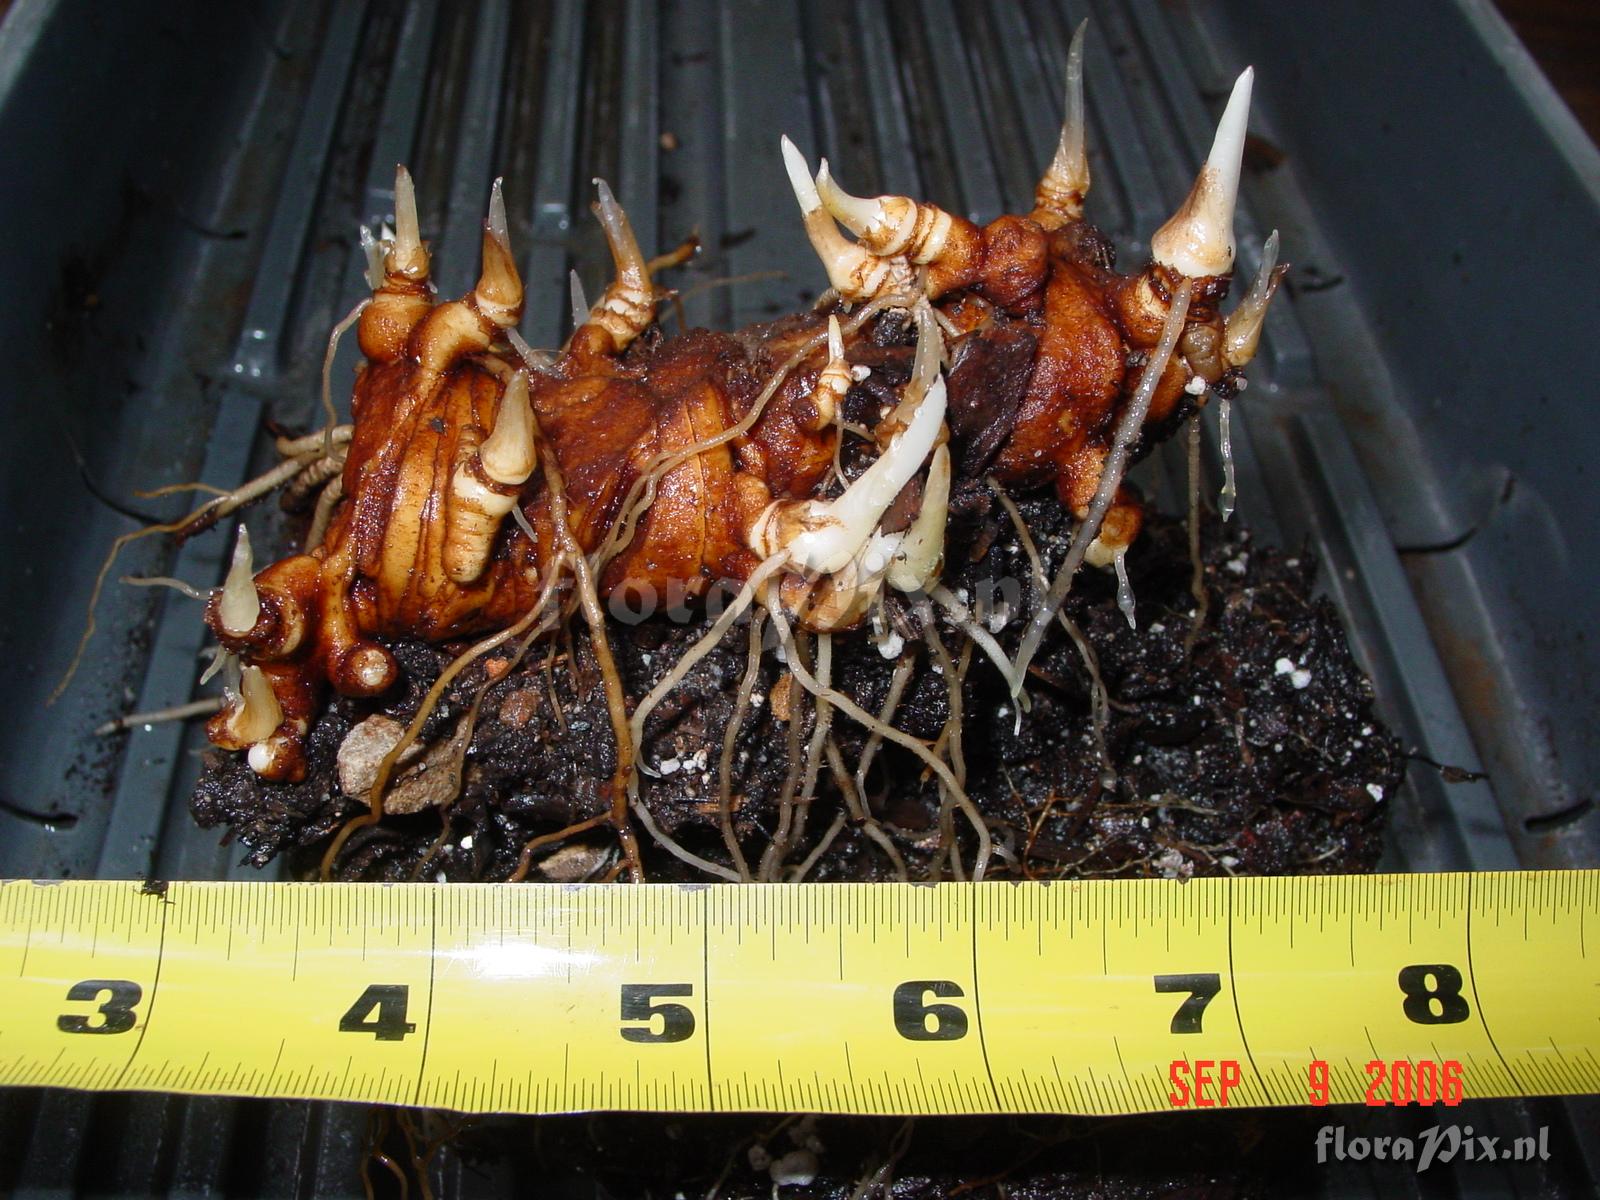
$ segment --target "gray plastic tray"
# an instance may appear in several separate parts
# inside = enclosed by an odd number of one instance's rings
[[[195,479],[232,486],[269,461],[262,420],[311,421],[325,335],[361,292],[355,229],[390,210],[393,162],[411,164],[446,294],[470,283],[488,181],[502,173],[531,305],[522,331],[537,346],[565,333],[569,266],[598,289],[608,267],[587,206],[592,175],[609,178],[645,240],[663,248],[697,227],[707,244],[695,277],[759,276],[688,300],[691,321],[727,327],[798,307],[821,286],[775,152],[779,132],[828,157],[853,191],[903,190],[980,218],[1023,208],[1054,140],[1067,36],[1086,14],[1094,216],[1132,257],[1187,188],[1233,73],[1252,60],[1258,69],[1253,130],[1264,140],[1244,183],[1240,269],[1253,271],[1262,234],[1276,226],[1295,268],[1234,421],[1242,515],[1264,540],[1312,546],[1390,723],[1428,759],[1487,772],[1487,781],[1451,784],[1419,762],[1393,808],[1392,866],[1420,870],[1600,863],[1593,785],[1600,772],[1600,648],[1590,636],[1600,582],[1591,524],[1590,340],[1600,325],[1600,158],[1485,0],[1280,6],[1255,0],[1216,3],[887,0],[762,5],[725,0],[449,4],[272,0],[253,5],[16,0],[0,28],[0,216],[7,237],[0,335],[9,435],[1,444],[0,647],[13,664],[11,718],[0,729],[0,876],[246,878],[237,855],[187,817],[200,733],[170,725],[104,740],[91,731],[108,717],[189,700],[204,638],[196,605],[173,595],[110,586],[82,670],[58,704],[45,703],[73,650],[102,551],[138,524],[112,504],[171,519],[182,501],[131,499],[135,490]],[[331,1195],[352,1192],[361,1110],[329,1106],[0,1092],[0,1188],[31,1196],[126,1190],[179,1194]],[[1593,1101],[1493,1105],[1478,1119],[1508,1133],[1552,1121],[1573,1149],[1542,1176],[1439,1171],[1428,1192],[1593,1188]],[[226,530],[173,551],[155,538],[129,547],[115,573],[170,573],[203,585],[220,577]],[[1328,1192],[1391,1190],[1355,1170],[1317,1176]],[[1180,467],[1171,456],[1151,476],[1171,494]],[[249,516],[259,539],[273,528],[265,509]]]

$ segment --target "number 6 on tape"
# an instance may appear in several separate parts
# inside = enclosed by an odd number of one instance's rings
[[[947,980],[907,981],[896,988],[893,995],[893,1010],[895,1026],[901,1037],[913,1041],[952,1041],[964,1037],[968,1030],[968,1019],[964,1010],[952,1004],[926,1002],[926,997],[961,997],[965,994],[958,984]]]

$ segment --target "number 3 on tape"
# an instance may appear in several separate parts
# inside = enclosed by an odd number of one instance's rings
[[[58,1015],[57,1026],[61,1032],[80,1034],[116,1034],[128,1032],[135,1028],[137,1017],[134,1010],[143,998],[143,990],[133,981],[93,979],[80,982],[70,987],[66,997],[69,1001],[102,1001],[98,1006],[99,1021],[77,1013]]]

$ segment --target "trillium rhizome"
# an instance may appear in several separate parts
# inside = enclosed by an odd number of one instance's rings
[[[1240,391],[1280,277],[1275,234],[1244,297],[1224,313],[1235,261],[1233,226],[1253,75],[1239,76],[1194,186],[1130,274],[1083,210],[1088,189],[1080,30],[1069,60],[1066,123],[1028,211],[979,224],[908,196],[855,197],[785,137],[772,167],[786,172],[829,286],[812,310],[732,332],[662,329],[671,314],[655,276],[683,263],[694,246],[649,261],[606,183],[593,185],[616,275],[591,307],[574,277],[574,332],[558,350],[532,349],[516,332],[525,301],[498,181],[490,196],[478,283],[458,300],[435,297],[410,175],[398,168],[392,229],[363,234],[371,291],[334,335],[353,330],[362,353],[350,421],[280,441],[282,466],[175,527],[187,535],[276,488],[308,513],[302,549],[260,569],[242,526],[227,577],[205,609],[227,690],[206,731],[216,747],[194,805],[203,823],[228,823],[259,862],[291,848],[319,853],[323,875],[347,878],[936,878],[1370,867],[1399,762],[1327,604],[1310,598],[1311,566],[1256,547],[1191,506],[1189,528],[1149,514],[1124,475],[1132,461],[1189,423],[1212,396],[1225,404]]]

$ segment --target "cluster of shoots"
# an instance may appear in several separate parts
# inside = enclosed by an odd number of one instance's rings
[[[780,149],[806,232],[830,283],[836,314],[773,373],[751,411],[734,426],[649,464],[631,487],[607,536],[587,554],[570,535],[560,467],[540,446],[529,381],[553,361],[515,334],[521,299],[498,180],[485,224],[484,270],[472,302],[491,332],[463,323],[456,341],[478,339],[491,358],[507,342],[513,353],[492,427],[447,481],[454,521],[445,567],[458,585],[480,577],[502,521],[515,519],[531,537],[521,506],[522,491],[542,465],[557,517],[558,546],[545,562],[540,601],[523,619],[473,646],[447,671],[378,775],[370,820],[382,816],[382,789],[393,766],[452,676],[492,648],[511,642],[522,655],[532,640],[581,610],[602,665],[619,753],[610,822],[624,838],[629,876],[641,878],[639,857],[626,831],[630,811],[664,847],[706,873],[735,880],[779,877],[788,848],[797,844],[824,763],[845,797],[845,812],[791,878],[800,876],[848,822],[862,829],[905,875],[904,861],[866,808],[862,783],[867,764],[885,741],[919,757],[940,787],[948,866],[956,877],[982,878],[993,850],[989,830],[966,794],[961,745],[961,685],[975,649],[1002,672],[1020,703],[1028,668],[1083,563],[1121,568],[1126,544],[1109,541],[1102,529],[1161,378],[1173,360],[1186,364],[1198,389],[1253,357],[1278,278],[1276,233],[1268,239],[1259,275],[1224,327],[1210,367],[1189,361],[1181,339],[1195,283],[1231,273],[1235,255],[1233,222],[1253,77],[1246,69],[1233,88],[1209,155],[1183,205],[1153,236],[1144,292],[1160,336],[1120,413],[1093,499],[1051,581],[1034,554],[1039,595],[1015,653],[1009,656],[961,601],[941,585],[952,480],[945,373],[950,351],[935,299],[961,285],[977,247],[977,228],[935,206],[901,196],[855,197],[840,187],[824,158],[816,171],[786,136]],[[877,455],[854,479],[839,478],[836,493],[774,500],[744,534],[761,565],[706,633],[630,711],[610,656],[595,581],[630,539],[664,475],[689,458],[748,431],[787,376],[820,349],[825,359],[809,395],[820,428],[838,420],[848,391],[866,370],[846,361],[847,338],[891,307],[908,311],[918,334],[910,379],[871,432]],[[721,758],[721,819],[730,865],[710,862],[665,838],[640,800],[636,760],[648,715],[751,609],[751,663]],[[770,622],[783,648],[791,678],[814,702],[810,738],[793,718],[781,826],[762,862],[752,869],[731,829],[729,764],[738,725],[747,710],[763,623]],[[890,591],[919,613],[927,652],[951,688],[947,729],[931,746],[895,728],[892,717],[910,675],[910,652],[896,666],[888,703],[873,714],[831,686],[832,636],[860,625]],[[616,263],[616,279],[592,308],[574,275],[574,333],[618,354],[652,321],[659,295],[624,214],[605,184],[598,180],[598,215]],[[333,419],[324,371],[327,429],[291,444],[285,467],[165,528],[191,533],[269,489],[287,484],[318,495],[309,544],[317,542],[341,496],[341,471],[353,432]],[[1069,52],[1064,123],[1055,154],[1038,185],[1033,217],[1047,232],[1081,219],[1088,186],[1081,26]],[[397,176],[395,225],[361,235],[374,294],[341,323],[334,340],[385,292],[427,291],[428,252],[421,238],[411,180],[402,167]],[[283,713],[263,667],[218,658],[227,667],[226,726],[259,771],[269,765]],[[242,638],[265,620],[248,536],[243,527],[216,606],[221,631]],[[837,712],[871,732],[862,763],[849,771],[830,729]],[[920,483],[920,508],[903,529],[885,531],[884,514],[914,479]],[[968,867],[949,828],[957,812],[969,822],[977,845]],[[529,842],[518,875],[526,873],[533,850],[603,822],[597,818]],[[379,688],[393,664],[384,656],[354,667]],[[940,641],[934,605],[965,635],[954,649]],[[303,636],[290,615],[274,610],[284,640]],[[468,322],[439,306],[430,320]],[[446,369],[423,356],[424,374]]]

